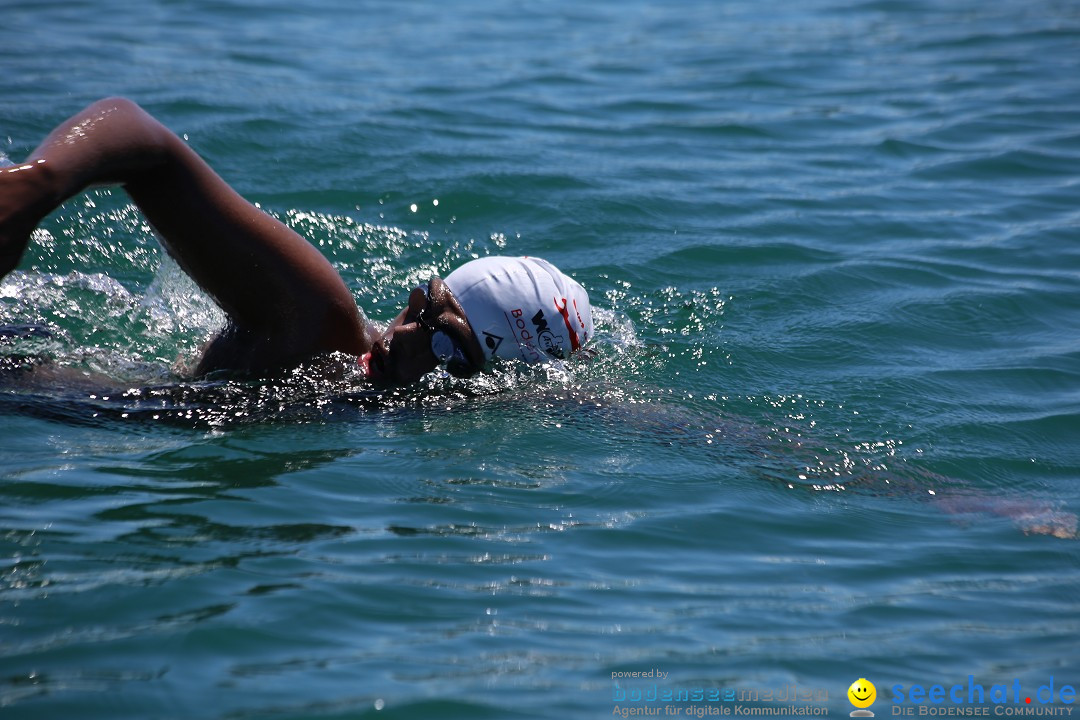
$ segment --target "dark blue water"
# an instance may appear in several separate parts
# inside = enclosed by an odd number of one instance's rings
[[[161,252],[151,231],[120,190],[96,190],[70,201],[43,224],[18,270],[0,281],[0,325],[35,327],[0,342],[0,714],[20,718],[485,718],[588,718],[634,708],[782,710],[790,687],[814,697],[796,704],[846,717],[853,680],[877,684],[876,716],[919,707],[892,688],[1020,683],[1022,699],[983,708],[1071,709],[1061,687],[1080,685],[1080,555],[1075,537],[1080,497],[1080,6],[1073,2],[591,2],[151,2],[6,0],[0,7],[0,152],[17,162],[61,119],[102,95],[130,96],[187,139],[232,185],[315,243],[336,266],[370,317],[390,320],[414,284],[481,254],[546,256],[589,288],[600,319],[596,361],[531,371],[513,368],[468,383],[438,376],[391,394],[308,367],[275,382],[191,381],[182,371],[223,317]],[[700,701],[648,701],[647,690],[703,692]],[[651,678],[612,678],[613,673],[666,672]]]

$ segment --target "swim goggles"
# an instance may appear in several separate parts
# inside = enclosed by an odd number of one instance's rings
[[[431,351],[438,360],[440,364],[445,366],[448,371],[455,375],[468,376],[472,374],[472,368],[467,356],[456,340],[445,332],[437,328],[432,320],[428,319],[427,315],[438,315],[432,310],[431,287],[430,280],[427,286],[418,287],[424,292],[425,300],[424,308],[419,311],[416,316],[416,322],[431,333]]]

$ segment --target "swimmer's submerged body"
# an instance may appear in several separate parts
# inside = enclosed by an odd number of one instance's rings
[[[241,197],[175,134],[130,100],[110,98],[92,104],[56,127],[22,164],[0,169],[0,278],[16,268],[38,223],[70,197],[97,185],[121,185],[156,231],[164,248],[227,315],[227,325],[204,349],[194,375],[226,370],[263,376],[293,367],[318,356],[338,352],[355,356],[370,379],[392,385],[413,382],[442,364],[454,375],[468,376],[483,370],[493,359],[518,357],[527,362],[566,357],[586,343],[594,332],[586,290],[546,261],[528,258],[483,258],[411,291],[406,305],[385,330],[365,318],[340,275],[315,247],[291,229]]]

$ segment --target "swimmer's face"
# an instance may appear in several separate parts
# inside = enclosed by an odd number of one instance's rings
[[[368,364],[370,377],[379,382],[394,384],[413,383],[436,368],[440,361],[432,351],[432,336],[434,331],[440,331],[449,337],[456,347],[460,348],[466,359],[465,363],[452,363],[447,369],[455,375],[471,376],[484,366],[484,354],[465,317],[464,312],[440,278],[433,278],[426,291],[420,287],[412,291],[406,308],[373,346]]]
[[[372,347],[368,363],[369,375],[374,381],[390,384],[408,384],[416,381],[436,367],[439,362],[430,349],[430,334],[416,322],[402,322],[390,327]]]
[[[874,685],[864,678],[860,678],[849,687],[848,692],[849,701],[857,708],[866,708],[873,704],[876,698],[876,689]]]

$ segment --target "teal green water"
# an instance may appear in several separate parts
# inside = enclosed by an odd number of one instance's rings
[[[776,709],[760,692],[794,687],[828,695],[815,705],[846,718],[848,685],[862,677],[878,685],[877,717],[892,716],[892,687],[957,683],[1080,686],[1080,555],[1074,534],[1080,491],[1080,5],[1046,0],[731,2],[437,2],[7,0],[0,16],[0,151],[17,162],[59,121],[100,95],[129,95],[186,138],[233,185],[319,245],[373,318],[388,320],[416,282],[479,254],[546,256],[587,286],[599,311],[598,361],[533,372],[512,368],[470,383],[433,377],[393,394],[305,370],[277,383],[188,382],[175,370],[221,323],[220,313],[167,261],[122,192],[102,189],[72,200],[45,222],[18,271],[0,281],[0,325],[33,325],[49,333],[1,340],[0,408],[0,715],[18,718],[589,718],[664,704],[629,697],[642,688],[759,692],[755,708]],[[52,358],[46,369],[21,374],[10,357],[30,353]],[[613,672],[668,672],[663,680],[612,680]],[[705,701],[666,704],[682,710],[726,707]]]

